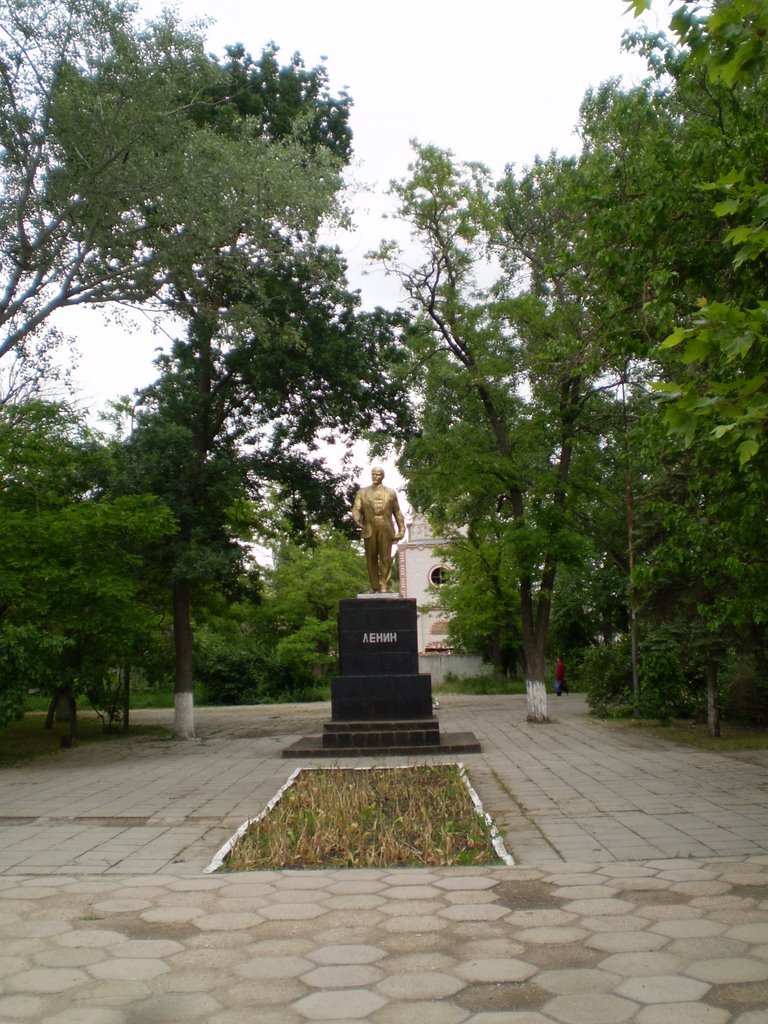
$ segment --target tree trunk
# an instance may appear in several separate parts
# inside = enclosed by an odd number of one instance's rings
[[[546,685],[545,680],[526,678],[527,710],[527,721],[535,723],[544,724],[549,722],[547,704],[547,698]]]
[[[545,723],[549,721],[547,707],[545,647],[548,629],[550,604],[549,600],[543,593],[539,595],[537,605],[534,605],[533,590],[530,579],[524,578],[521,582],[521,619],[524,659],[524,674],[526,682],[527,706],[527,722]]]
[[[527,704],[527,722],[544,724],[549,722],[547,702],[546,677],[544,642],[543,638],[534,636],[529,638],[524,637],[525,649],[525,673]]]
[[[76,742],[78,733],[77,712],[77,707],[76,698],[70,693],[67,699],[69,716],[70,732],[70,745],[74,745]]]
[[[176,673],[175,677],[173,737],[179,739],[194,738],[193,657],[193,637],[191,623],[190,587],[188,581],[180,581],[173,584],[173,619]]]
[[[720,737],[720,717],[718,697],[718,675],[717,664],[713,659],[707,662],[706,676],[707,684],[707,715],[708,735],[711,737]]]
[[[123,667],[123,687],[122,694],[123,698],[122,729],[124,732],[129,730],[130,708],[131,672],[130,664]]]
[[[70,722],[70,695],[67,689],[57,689],[52,696],[49,705],[44,726],[47,729],[52,729],[55,722]]]

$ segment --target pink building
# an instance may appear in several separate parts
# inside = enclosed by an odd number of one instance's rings
[[[434,607],[436,598],[431,588],[441,586],[448,568],[440,549],[446,549],[450,542],[434,537],[427,518],[416,514],[407,527],[407,539],[399,543],[397,551],[400,593],[402,597],[416,599],[418,611],[419,654],[450,654],[447,623],[445,613]]]

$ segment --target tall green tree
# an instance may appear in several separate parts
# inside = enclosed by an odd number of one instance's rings
[[[341,513],[345,484],[342,472],[331,471],[317,450],[322,441],[346,442],[366,430],[395,431],[404,406],[388,368],[397,357],[397,336],[390,317],[359,311],[359,297],[347,289],[344,264],[338,252],[317,242],[321,224],[343,214],[338,201],[343,166],[349,152],[348,101],[330,96],[322,67],[307,73],[298,60],[280,70],[269,48],[258,63],[239,50],[231,50],[211,91],[211,118],[204,117],[188,145],[190,159],[178,168],[175,189],[166,192],[153,213],[156,230],[168,236],[166,284],[159,301],[183,323],[186,332],[159,361],[160,377],[142,396],[129,449],[135,488],[150,485],[174,511],[181,528],[167,568],[172,591],[176,661],[175,735],[193,736],[193,604],[206,586],[223,586],[238,575],[251,524],[238,518],[248,504],[275,490],[298,531],[316,516],[332,519]]]
[[[165,265],[158,254],[159,235],[149,236],[151,213],[185,160],[190,131],[188,107],[198,101],[210,65],[199,34],[182,29],[169,14],[145,28],[137,27],[135,4],[100,0],[2,0],[0,7],[0,359],[17,352],[34,360],[56,337],[45,334],[55,310],[84,303],[140,302],[163,286]]]
[[[448,634],[453,650],[480,654],[502,675],[516,675],[518,656],[521,644],[519,600],[516,568],[505,531],[496,524],[479,520],[468,529],[449,534],[450,546],[447,558],[449,569],[435,596],[436,602],[448,615]]]
[[[413,268],[393,243],[384,245],[377,256],[400,278],[416,314],[411,342],[421,403],[419,436],[406,448],[402,463],[413,505],[433,514],[443,506],[456,527],[469,522],[468,503],[484,504],[506,522],[506,535],[517,571],[523,659],[530,721],[547,721],[546,650],[552,594],[558,562],[572,557],[574,540],[570,522],[571,474],[584,400],[585,371],[584,320],[575,297],[564,282],[558,305],[521,288],[524,272],[498,275],[484,288],[480,277],[494,273],[488,259],[501,247],[500,234],[509,230],[486,171],[477,165],[455,165],[449,153],[427,146],[417,148],[410,178],[394,186],[402,217],[409,223],[423,257]],[[532,241],[540,252],[546,245],[561,262],[567,259],[568,236],[557,221],[557,209],[541,195],[525,206],[548,223]],[[554,173],[568,176],[571,167],[563,162]]]
[[[673,382],[663,382],[658,389],[670,400],[669,423],[689,444],[697,430],[706,429],[711,438],[733,446],[742,465],[754,457],[765,445],[768,410],[768,301],[765,284],[768,253],[766,158],[765,107],[768,97],[768,12],[761,0],[729,0],[708,5],[684,4],[674,12],[670,25],[678,44],[655,62],[671,79],[673,93],[717,115],[712,134],[715,166],[710,159],[701,167],[697,185],[722,224],[715,248],[730,263],[729,276],[707,282],[695,301],[677,306],[677,323],[662,347],[680,351],[685,367],[678,369]],[[631,5],[638,14],[650,6],[650,0],[637,0]]]
[[[338,609],[340,600],[354,597],[367,589],[367,577],[364,559],[357,543],[340,532],[324,530],[319,532],[310,545],[300,545],[290,541],[281,545],[274,553],[274,568],[267,573],[266,612],[273,625],[277,639],[276,656],[297,677],[306,681],[326,679],[338,665]]]
[[[2,720],[23,709],[26,692],[32,688],[75,696],[99,685],[115,666],[141,664],[162,619],[151,563],[176,528],[170,513],[148,494],[109,498],[110,445],[67,408],[39,403],[0,409],[0,705]]]

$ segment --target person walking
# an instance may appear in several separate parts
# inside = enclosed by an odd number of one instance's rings
[[[569,692],[566,680],[566,672],[564,660],[561,656],[558,656],[556,665],[555,684],[555,691],[558,696],[562,694],[568,694]]]

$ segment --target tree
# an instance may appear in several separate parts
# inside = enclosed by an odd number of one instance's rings
[[[377,256],[400,279],[417,317],[409,342],[423,385],[412,382],[421,395],[420,434],[406,450],[401,464],[414,506],[457,526],[472,524],[467,504],[485,505],[506,522],[506,535],[517,571],[523,656],[530,721],[546,721],[546,648],[552,594],[558,562],[572,557],[573,536],[569,524],[570,477],[584,397],[584,321],[574,296],[563,282],[558,304],[520,290],[523,275],[514,270],[483,289],[477,279],[489,272],[488,255],[510,248],[511,204],[495,200],[487,172],[477,165],[455,166],[449,154],[429,146],[417,147],[410,179],[393,186],[402,216],[411,225],[424,259],[411,269],[394,243],[383,245]],[[551,257],[567,260],[568,238],[554,205],[547,202],[548,185],[543,175],[538,182],[529,176],[530,194],[521,210],[547,222],[533,241],[541,255],[548,245]],[[560,177],[570,175],[570,165],[563,161],[551,170]],[[527,225],[515,224],[519,253]]]
[[[149,494],[109,499],[106,494],[110,457],[109,446],[66,407],[38,404],[0,409],[0,477],[3,482],[0,523],[0,702],[7,716],[23,708],[23,698],[31,687],[74,696],[99,685],[113,667],[140,663],[162,616],[154,600],[150,562],[176,528],[171,516]]]
[[[211,92],[211,117],[205,117],[188,144],[188,160],[178,168],[175,186],[164,194],[153,213],[153,230],[167,234],[167,285],[158,299],[183,322],[186,332],[159,361],[160,377],[142,395],[129,448],[133,488],[146,489],[148,480],[176,515],[180,530],[167,567],[172,589],[176,659],[175,736],[193,736],[193,604],[208,586],[226,586],[242,572],[243,545],[254,525],[246,519],[268,488],[274,488],[298,532],[318,515],[332,521],[344,508],[344,475],[330,470],[316,453],[322,440],[344,442],[366,430],[395,431],[404,407],[388,369],[397,356],[397,334],[391,317],[359,311],[359,297],[346,288],[345,267],[337,251],[316,241],[321,223],[340,214],[337,198],[349,143],[347,101],[340,103],[327,92],[323,68],[306,73],[297,58],[287,69],[278,69],[270,48],[257,63],[239,50],[231,50]]]
[[[325,530],[316,536],[310,546],[300,546],[290,542],[282,544],[274,553],[274,570],[267,573],[268,584],[266,610],[277,636],[276,652],[278,659],[289,668],[296,678],[305,682],[325,679],[338,664],[338,608],[340,600],[353,597],[368,589],[366,568],[358,545],[339,532]]]
[[[436,595],[436,601],[448,616],[448,633],[452,648],[469,653],[479,653],[500,673],[513,676],[516,672],[518,653],[521,646],[519,597],[516,585],[517,571],[503,525],[478,522],[465,532],[457,531],[449,534],[450,546],[448,553],[449,570]]]
[[[50,316],[58,309],[83,303],[140,302],[163,286],[165,265],[158,253],[159,236],[150,234],[150,214],[182,164],[189,139],[188,106],[195,103],[210,66],[198,34],[181,29],[169,14],[141,31],[134,26],[135,6],[104,0],[2,0],[0,11],[0,357],[44,342]]]
[[[765,291],[765,266],[768,255],[768,234],[765,211],[768,204],[768,184],[765,178],[766,144],[763,113],[768,95],[768,11],[759,0],[731,0],[704,6],[685,4],[674,13],[670,24],[680,48],[673,61],[666,61],[665,70],[672,73],[674,91],[684,96],[696,91],[700,99],[705,97],[720,110],[722,135],[727,137],[727,145],[719,148],[717,165],[708,176],[703,170],[697,183],[711,199],[720,196],[712,211],[724,222],[717,248],[731,261],[731,273],[725,281],[711,282],[699,295],[696,303],[678,306],[678,323],[663,343],[664,349],[678,349],[690,371],[658,386],[670,402],[668,417],[671,428],[689,443],[698,429],[708,429],[712,438],[734,446],[742,465],[752,459],[765,444],[765,424],[768,417],[768,298]],[[649,0],[636,0],[631,5],[637,14],[651,6]]]

